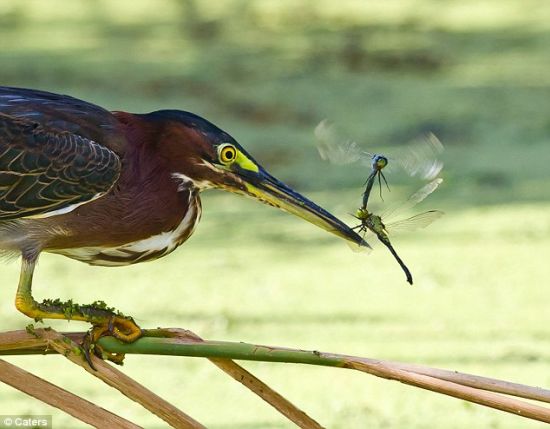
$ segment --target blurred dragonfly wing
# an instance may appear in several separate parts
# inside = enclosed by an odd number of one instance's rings
[[[432,180],[439,174],[443,167],[443,163],[439,158],[444,149],[443,145],[434,134],[430,133],[424,137],[416,140],[403,147],[388,147],[381,151],[375,153],[389,158],[388,171],[393,171],[397,166],[410,176],[419,178],[423,180]],[[315,129],[316,142],[317,148],[322,159],[335,164],[344,165],[360,161],[365,166],[372,169],[372,160],[374,153],[363,150],[356,142],[343,139],[334,125],[325,119],[319,123]]]
[[[390,235],[400,232],[410,231],[414,231],[418,229],[424,228],[428,226],[436,220],[443,216],[444,212],[437,210],[431,210],[413,216],[406,219],[400,220],[387,224],[386,225],[386,229]]]
[[[342,141],[338,135],[334,126],[325,119],[319,123],[315,129],[314,133],[316,137],[316,143],[318,151],[322,159],[335,164],[343,165],[356,162],[368,156],[354,141]]]
[[[428,196],[435,191],[438,187],[444,180],[441,178],[437,178],[424,186],[419,190],[413,194],[403,203],[393,207],[387,210],[382,216],[383,221],[386,222],[390,219],[396,215],[400,213],[411,209],[424,200]]]
[[[407,174],[413,177],[418,177],[424,180],[432,180],[439,174],[443,167],[443,162],[438,159],[444,149],[443,145],[437,137],[433,134],[429,133],[424,138],[411,143],[407,146],[401,149],[398,157],[394,158]]]

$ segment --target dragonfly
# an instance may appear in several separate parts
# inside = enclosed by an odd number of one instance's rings
[[[435,135],[431,133],[427,134],[424,139],[419,139],[404,147],[394,150],[395,154],[377,153],[365,151],[356,142],[342,139],[334,126],[325,119],[316,126],[315,132],[317,148],[322,159],[338,165],[344,165],[358,162],[370,169],[370,173],[365,182],[364,186],[363,199],[361,208],[366,209],[372,188],[378,178],[379,192],[382,201],[382,180],[390,191],[387,180],[383,172],[386,168],[390,169],[395,165],[412,177],[417,177],[423,180],[432,180],[437,177],[443,167],[443,163],[439,158],[444,149],[443,145]]]
[[[401,231],[411,231],[426,227],[439,218],[444,214],[441,210],[432,210],[417,214],[411,217],[395,221],[391,220],[398,214],[411,209],[436,190],[444,179],[437,178],[424,186],[412,195],[403,203],[395,207],[388,210],[383,215],[378,215],[369,211],[366,207],[362,207],[357,210],[354,217],[360,221],[360,224],[352,228],[363,234],[363,239],[366,240],[369,234],[373,234],[385,245],[396,260],[404,272],[408,283],[413,285],[413,278],[409,269],[394,249],[389,237],[392,234]]]

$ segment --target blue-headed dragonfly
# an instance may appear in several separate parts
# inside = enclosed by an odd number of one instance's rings
[[[439,158],[444,149],[442,144],[433,133],[429,133],[423,139],[419,139],[403,147],[389,148],[382,153],[377,153],[366,151],[356,142],[342,139],[335,127],[326,120],[322,120],[315,129],[316,143],[321,158],[335,164],[344,165],[358,162],[370,169],[370,173],[365,182],[361,209],[366,209],[370,194],[376,179],[378,179],[380,196],[382,199],[382,180],[389,191],[389,185],[382,170],[391,171],[395,165],[411,177],[416,177],[422,180],[433,180],[439,174],[443,167],[443,163]]]

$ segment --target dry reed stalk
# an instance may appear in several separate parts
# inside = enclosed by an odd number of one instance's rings
[[[93,355],[90,356],[95,369],[92,369],[88,363],[84,360],[79,345],[57,332],[52,330],[36,330],[36,334],[47,340],[48,346],[67,358],[69,360],[82,368],[92,375],[98,378],[110,386],[118,390],[127,397],[140,404],[149,411],[157,416],[175,428],[182,429],[201,429],[205,427],[185,413],[132,379],[111,365]]]
[[[115,427],[123,429],[139,429],[140,427],[127,420],[120,417],[76,395],[46,381],[10,363],[0,359],[0,381],[5,383],[45,403],[57,408],[78,419],[97,428],[104,429],[111,429]]]
[[[206,357],[236,379],[258,393],[263,393],[263,387],[257,379],[229,359],[276,362],[298,363],[354,369],[387,379],[393,380],[518,415],[527,418],[550,423],[550,410],[546,408],[509,397],[504,394],[546,402],[550,402],[550,391],[543,389],[500,380],[417,365],[335,354],[234,342],[204,341],[190,331],[175,329],[146,330],[146,336],[131,344],[123,344],[110,337],[101,338],[100,343],[107,352]],[[48,345],[51,341],[38,338],[33,338],[23,331],[0,333],[0,354],[23,354],[48,352]],[[284,413],[280,408],[282,403],[270,392],[271,404]],[[67,334],[75,340],[83,338],[83,333]],[[64,337],[56,332],[57,341]],[[292,412],[298,410],[292,405]]]

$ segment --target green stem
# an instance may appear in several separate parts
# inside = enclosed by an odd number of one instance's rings
[[[144,337],[131,344],[122,343],[112,337],[103,337],[98,342],[105,350],[112,353],[147,354],[181,356],[216,358],[229,358],[239,360],[297,363],[336,367],[344,367],[347,359],[313,351],[294,350],[261,346],[242,342],[238,343],[219,341],[197,342],[183,342],[167,338],[149,337]]]

